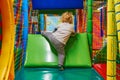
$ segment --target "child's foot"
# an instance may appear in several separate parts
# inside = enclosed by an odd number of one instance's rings
[[[62,71],[65,69],[62,67],[60,67],[59,70]]]
[[[42,34],[43,34],[43,31],[39,32]]]
[[[64,69],[63,65],[59,65],[59,70],[61,71],[65,70]]]
[[[44,36],[44,31],[41,31],[41,35]]]

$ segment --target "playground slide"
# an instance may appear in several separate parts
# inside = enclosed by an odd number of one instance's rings
[[[0,80],[8,80],[8,76],[10,80],[13,80],[14,76],[14,53],[13,55],[14,47],[14,37],[15,31],[14,22],[13,7],[13,0],[0,0],[0,6],[2,18],[2,46],[0,58]]]

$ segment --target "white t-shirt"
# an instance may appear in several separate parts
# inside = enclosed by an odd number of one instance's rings
[[[74,32],[74,28],[72,24],[66,23],[62,23],[57,26],[57,30],[56,31],[52,33],[55,38],[59,41],[64,44],[66,44],[66,43],[68,40],[72,32],[73,34]]]

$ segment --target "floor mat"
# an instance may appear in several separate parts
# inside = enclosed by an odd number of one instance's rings
[[[56,68],[24,68],[22,69],[16,73],[16,75],[15,80],[105,80],[92,68],[68,68],[63,71],[60,71]]]

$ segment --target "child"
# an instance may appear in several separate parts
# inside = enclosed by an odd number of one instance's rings
[[[73,18],[73,16],[71,12],[66,12],[62,14],[61,19],[61,23],[56,27],[58,28],[54,30],[56,31],[50,32],[43,32],[42,30],[41,34],[46,37],[48,38],[55,48],[57,50],[58,54],[58,59],[59,63],[58,61],[58,66],[60,70],[64,70],[63,66],[65,57],[65,53],[64,49],[67,42],[72,33],[74,33]]]

